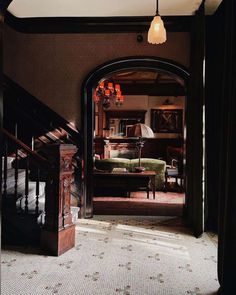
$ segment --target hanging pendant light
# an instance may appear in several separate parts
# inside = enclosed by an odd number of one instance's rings
[[[152,44],[160,44],[165,42],[167,38],[166,37],[166,30],[164,26],[164,24],[159,14],[158,7],[158,0],[157,0],[156,13],[151,23],[148,33],[148,42]]]

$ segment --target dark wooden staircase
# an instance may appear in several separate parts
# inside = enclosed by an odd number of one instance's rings
[[[4,108],[2,158],[2,244],[40,245],[48,254],[59,255],[74,246],[75,231],[71,211],[71,199],[74,206],[81,207],[80,201],[81,191],[81,152],[81,137],[80,132],[65,120],[18,85],[5,76],[4,95]]]

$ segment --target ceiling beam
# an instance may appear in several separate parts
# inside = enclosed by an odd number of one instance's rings
[[[111,33],[120,32],[135,32],[139,33],[148,31],[151,22],[154,16],[146,17],[50,17],[20,18],[16,17],[9,12],[6,13],[5,21],[9,26],[18,31],[25,33],[102,33],[107,32]],[[190,31],[192,19],[192,16],[165,16],[161,18],[164,20],[167,31],[172,32],[179,32]]]
[[[121,90],[123,95],[138,95],[159,96],[182,96],[186,95],[186,91],[185,90],[179,83],[159,83],[158,85],[152,84],[143,83],[129,84],[124,84],[120,83]]]

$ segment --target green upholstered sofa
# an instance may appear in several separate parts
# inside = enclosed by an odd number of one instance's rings
[[[134,172],[136,167],[138,166],[138,159],[115,158],[108,158],[106,159],[96,159],[95,162],[95,168],[101,170],[109,171],[110,172],[115,168],[126,168],[129,172]],[[149,170],[151,170],[156,172],[156,177],[155,182],[156,186],[156,190],[164,190],[165,180],[166,162],[162,160],[149,158],[142,158],[141,161],[141,166],[146,168],[144,169]]]

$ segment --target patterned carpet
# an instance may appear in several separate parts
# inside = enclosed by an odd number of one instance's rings
[[[202,238],[196,239],[190,233],[181,223],[181,220],[171,217],[106,216],[95,216],[95,219],[79,220],[76,227],[76,247],[60,257],[50,257],[37,253],[37,249],[4,249],[1,257],[2,295],[42,295],[46,294],[81,295],[182,295],[186,294],[195,295],[214,295],[219,286],[217,279],[217,242],[214,235],[204,234]]]
[[[183,205],[185,202],[185,194],[183,193],[169,192],[165,193],[157,190],[154,200],[151,192],[148,200],[146,192],[131,192],[130,198],[126,197],[94,197],[93,200],[94,209],[94,213],[98,215],[135,215],[158,216],[182,216],[183,212]]]
[[[150,196],[148,200],[146,192],[142,192],[140,191],[138,192],[131,192],[130,198],[126,197],[94,197],[94,200],[114,200],[118,202],[119,201],[125,200],[131,202],[141,202],[146,203],[150,202],[155,203],[177,204],[184,204],[185,200],[185,193],[167,192],[167,193],[159,191],[158,190],[155,194],[155,199],[153,199],[153,195],[150,191]]]

